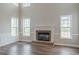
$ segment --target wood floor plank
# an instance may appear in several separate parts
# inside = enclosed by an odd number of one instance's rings
[[[0,48],[0,55],[79,55],[79,48],[75,48],[62,46],[55,46],[51,48],[49,46],[45,46],[33,45],[31,43],[21,42],[17,42],[15,43],[1,47]]]

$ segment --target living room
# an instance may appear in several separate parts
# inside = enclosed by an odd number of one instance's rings
[[[78,55],[79,53],[78,49],[79,47],[79,22],[78,18],[79,20],[78,14],[79,16],[79,4],[77,3],[0,3],[0,55]]]

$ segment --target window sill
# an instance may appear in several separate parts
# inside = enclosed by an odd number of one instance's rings
[[[25,37],[31,37],[29,36],[22,36]]]
[[[59,38],[61,39],[72,40],[72,38]]]

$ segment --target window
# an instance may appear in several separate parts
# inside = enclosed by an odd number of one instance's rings
[[[30,36],[30,19],[28,18],[24,19],[23,20],[23,35],[26,36]]]
[[[60,22],[60,26],[61,38],[65,38],[70,39],[72,38],[71,33],[71,24],[72,16],[70,15],[64,15],[60,17],[61,21]]]
[[[30,3],[23,3],[23,7],[29,7],[30,5]]]
[[[17,3],[13,3],[14,6],[18,7],[20,5]]]
[[[14,17],[12,17],[11,20],[11,36],[16,36],[18,33],[18,18]]]

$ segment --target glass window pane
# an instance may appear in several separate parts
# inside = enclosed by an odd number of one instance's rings
[[[62,21],[61,19],[61,27],[71,27],[70,22],[71,21]]]
[[[23,22],[24,25],[22,26],[26,27],[30,27],[30,19],[28,18],[29,19],[24,19]]]
[[[11,28],[11,34],[12,36],[16,36],[16,28]]]
[[[18,33],[18,18],[14,17],[12,17],[11,20],[11,34],[12,36],[16,36]]]
[[[25,33],[30,33],[30,28],[25,28]]]
[[[61,27],[61,32],[70,32],[70,28],[68,27],[69,28]]]
[[[25,22],[25,27],[30,27],[30,19],[26,19]]]
[[[18,27],[18,19],[13,17],[12,16],[11,23],[11,27]]]
[[[24,19],[23,20],[23,35],[28,36],[30,36],[30,19],[28,18]]]
[[[29,36],[30,36],[30,28],[24,28],[24,35]]]

